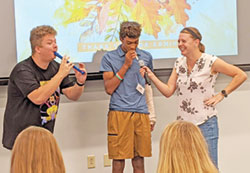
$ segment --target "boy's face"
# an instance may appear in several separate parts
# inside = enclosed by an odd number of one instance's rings
[[[123,51],[126,52],[131,51],[129,50],[133,50],[135,51],[139,43],[139,38],[130,38],[126,36],[126,37],[122,39],[121,37],[120,39],[122,43],[122,47],[121,45]]]

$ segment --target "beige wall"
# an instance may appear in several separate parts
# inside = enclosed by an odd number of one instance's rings
[[[106,140],[106,115],[108,110],[109,98],[105,93],[103,87],[103,81],[88,81],[86,85],[86,91],[78,102],[70,102],[62,99],[60,106],[54,134],[62,151],[67,171],[70,173],[110,173],[112,168],[103,166],[103,154],[107,153]],[[234,172],[244,173],[250,170],[249,160],[250,156],[250,89],[250,80],[248,79],[241,87],[231,94],[228,98],[223,100],[217,107],[219,114],[219,126],[220,130],[219,147],[219,165],[221,173],[236,173]],[[154,99],[157,116],[157,123],[154,132],[152,133],[153,149],[153,157],[146,159],[146,172],[150,173],[154,173],[157,167],[158,155],[158,148],[160,136],[166,124],[175,120],[176,110],[176,95],[168,99],[164,97],[154,88]],[[0,164],[1,162],[0,172],[8,172],[9,168],[10,152],[0,146]],[[0,134],[2,134],[2,126],[3,116],[6,99],[6,87],[0,87]],[[216,90],[219,91],[231,80],[222,74],[217,81]],[[92,169],[87,169],[87,155],[96,155],[96,168]],[[131,173],[132,171],[129,159],[126,163],[125,173]],[[160,79],[166,81],[168,77],[164,77]],[[248,75],[250,78],[250,71]]]

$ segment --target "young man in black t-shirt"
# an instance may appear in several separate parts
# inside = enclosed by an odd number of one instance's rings
[[[32,56],[17,64],[11,72],[8,87],[8,94],[7,103],[4,116],[3,133],[3,137],[2,142],[4,147],[8,149],[12,149],[17,135],[24,129],[32,125],[44,127],[53,133],[55,121],[57,115],[60,97],[61,93],[71,100],[78,100],[84,89],[84,85],[87,75],[84,64],[79,63],[79,68],[85,72],[84,76],[79,71],[75,71],[76,81],[75,83],[69,79],[68,75],[73,66],[73,63],[67,63],[68,57],[65,56],[62,60],[60,64],[54,61],[55,57],[54,52],[57,51],[56,37],[56,31],[50,26],[43,25],[35,28],[31,31],[30,40],[32,51]]]

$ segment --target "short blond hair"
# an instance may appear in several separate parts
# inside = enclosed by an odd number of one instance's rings
[[[62,155],[55,139],[52,133],[46,129],[39,127],[32,126],[23,130],[17,137],[13,148],[11,160],[11,164],[10,173],[42,173],[44,172],[49,173],[65,173],[65,169],[63,160]]]
[[[35,47],[37,46],[41,46],[42,41],[45,36],[48,35],[52,35],[56,36],[57,34],[56,30],[52,27],[47,25],[40,25],[42,26],[38,26],[32,29],[30,33],[30,41],[32,52],[32,56],[35,52]]]
[[[159,157],[158,168],[157,172],[160,173],[218,173],[217,169],[213,163],[209,155],[207,144],[199,128],[195,125],[189,122],[179,120],[167,125],[161,137],[160,144],[160,152]]]

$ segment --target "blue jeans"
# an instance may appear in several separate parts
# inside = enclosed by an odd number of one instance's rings
[[[212,117],[204,123],[198,126],[202,132],[204,137],[205,137],[206,141],[207,142],[210,155],[211,158],[217,168],[218,168],[218,133],[219,133],[217,117],[215,116]]]

